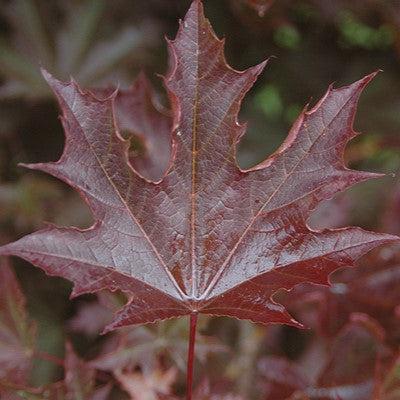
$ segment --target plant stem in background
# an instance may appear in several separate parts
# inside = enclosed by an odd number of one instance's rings
[[[250,398],[254,389],[254,372],[256,368],[257,359],[262,341],[265,337],[265,331],[260,332],[255,325],[247,321],[241,321],[239,326],[238,351],[237,359],[235,363],[237,368],[235,379],[237,383],[238,392],[245,398]]]
[[[33,355],[34,355],[34,357],[38,359],[47,361],[55,364],[61,367],[64,367],[64,360],[57,357],[48,353],[39,351],[35,351]]]
[[[187,373],[187,400],[192,400],[193,381],[194,359],[195,342],[196,334],[197,321],[198,315],[195,311],[190,316],[190,327],[189,346],[188,350]]]

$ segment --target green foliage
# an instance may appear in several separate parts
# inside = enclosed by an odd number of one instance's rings
[[[277,86],[272,84],[264,86],[257,94],[254,99],[257,106],[262,110],[266,117],[273,119],[277,118],[283,113],[284,107],[282,99],[279,90]]]
[[[377,49],[383,50],[388,48],[393,45],[395,34],[391,26],[387,24],[383,24],[376,28],[374,28],[364,23],[356,17],[353,13],[344,11],[339,18],[339,28],[344,45],[363,48],[368,50]]]
[[[97,85],[111,74],[115,75],[117,65],[124,66],[138,47],[151,44],[153,33],[143,25],[134,27],[128,25],[114,24],[114,30],[109,26],[107,17],[110,12],[110,6],[104,0],[84,0],[75,5],[60,2],[53,6],[42,0],[17,0],[4,7],[4,13],[11,27],[11,32],[0,38],[0,75],[7,81],[0,91],[0,97],[10,98],[43,98],[49,95],[48,87],[43,82],[39,69],[43,67],[65,78],[72,75],[87,85]],[[114,31],[111,37],[104,38],[104,32]],[[122,79],[126,72],[122,68],[119,72]]]
[[[300,33],[298,31],[295,26],[289,25],[283,25],[278,27],[274,33],[274,39],[277,45],[289,49],[297,49],[300,47],[301,39]]]

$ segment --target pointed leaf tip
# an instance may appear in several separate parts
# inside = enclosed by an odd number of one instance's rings
[[[53,90],[53,91],[55,90],[54,88],[58,85],[64,85],[66,84],[62,82],[56,78],[48,71],[44,68],[42,66],[41,71],[41,73],[43,77],[47,83]]]
[[[362,91],[381,71],[382,70],[377,70],[365,76],[357,81],[352,85],[356,86],[360,86]]]

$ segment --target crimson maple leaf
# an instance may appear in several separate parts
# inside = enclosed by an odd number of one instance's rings
[[[265,62],[240,73],[227,66],[223,53],[223,42],[217,39],[204,15],[201,0],[195,0],[181,25],[176,39],[168,43],[173,66],[165,80],[173,111],[173,152],[168,170],[160,182],[154,183],[140,176],[128,162],[128,145],[116,128],[113,111],[114,95],[102,100],[80,89],[75,82],[63,83],[44,73],[45,77],[59,100],[66,137],[65,151],[58,162],[25,166],[46,172],[66,182],[78,191],[91,208],[96,222],[88,229],[48,227],[1,248],[1,254],[19,256],[40,267],[50,275],[62,276],[74,282],[73,296],[103,289],[122,290],[130,296],[130,301],[115,317],[108,329],[197,313],[231,316],[256,322],[297,324],[281,306],[270,297],[280,288],[289,289],[303,281],[327,285],[329,274],[337,268],[350,265],[362,254],[381,244],[397,240],[395,236],[369,232],[356,228],[314,231],[307,226],[307,218],[319,203],[350,186],[379,175],[347,169],[342,161],[345,144],[355,136],[352,126],[359,94],[375,74],[370,75],[349,86],[334,90],[330,88],[320,102],[312,109],[301,113],[284,144],[262,163],[248,170],[240,170],[236,160],[236,147],[246,128],[237,119],[241,101],[265,66]]]

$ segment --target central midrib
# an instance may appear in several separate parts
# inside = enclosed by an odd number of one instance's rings
[[[197,151],[197,131],[198,109],[197,111],[198,103],[198,63],[199,65],[198,56],[198,50],[196,50],[197,54],[197,60],[196,65],[197,67],[195,77],[195,86],[193,108],[192,135],[192,142],[191,173],[191,191],[190,195],[191,209],[191,262],[191,298],[196,298],[197,283],[196,268],[196,259],[195,250],[196,242],[195,238],[196,224],[195,222],[196,218],[196,177],[197,167],[196,163]],[[197,49],[198,45],[199,37],[197,43]]]

